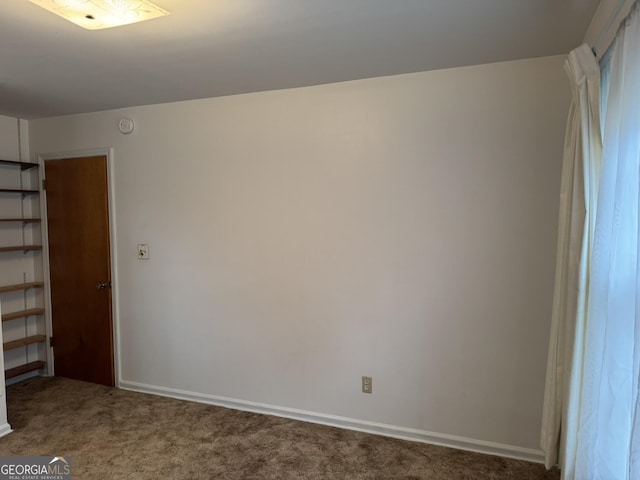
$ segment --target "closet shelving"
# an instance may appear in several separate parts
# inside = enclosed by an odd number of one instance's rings
[[[6,327],[11,329],[10,341],[4,341],[3,348],[6,363],[6,353],[19,351],[11,364],[16,364],[16,358],[23,359],[18,365],[5,369],[5,378],[10,379],[27,373],[44,369],[47,363],[40,358],[45,358],[43,346],[47,346],[47,336],[45,332],[43,317],[45,309],[35,305],[38,301],[37,291],[44,287],[44,282],[35,280],[27,281],[28,275],[25,271],[23,283],[0,284],[0,300],[8,296],[12,297],[11,307],[21,303],[22,308],[5,308],[3,303],[1,321],[4,333]],[[25,211],[34,211],[33,205],[25,210],[25,204],[40,191],[29,186],[38,183],[39,164],[0,159],[0,166],[4,171],[19,170],[19,184],[0,188],[0,201],[11,202],[16,196],[20,201],[20,208],[9,208],[0,210],[2,213],[10,211],[11,215],[0,215],[0,244],[5,246],[0,246],[0,265],[9,258],[14,258],[18,251],[26,255],[37,255],[43,247],[32,240],[39,236],[34,233],[33,228],[40,225],[40,218],[25,214]],[[20,236],[22,240],[19,244],[3,241],[2,234],[11,233],[10,237],[16,238],[17,229],[21,229]],[[35,172],[25,187],[23,184],[23,173],[30,171]],[[35,262],[27,270],[35,271]],[[32,241],[25,241],[28,237]],[[20,332],[19,337],[15,332]],[[16,205],[15,200],[12,205]]]

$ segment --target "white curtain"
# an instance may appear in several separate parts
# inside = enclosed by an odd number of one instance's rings
[[[595,58],[588,45],[583,45],[570,53],[565,63],[565,70],[569,78],[572,90],[572,99],[566,132],[561,187],[559,229],[551,335],[548,360],[541,443],[547,468],[557,464],[571,463],[576,451],[570,447],[576,444],[575,436],[579,398],[576,394],[580,388],[584,330],[586,322],[587,289],[590,266],[590,254],[595,224],[595,214],[602,149],[600,138],[600,70]]]
[[[596,111],[599,104],[595,76],[590,84],[592,63],[587,60],[585,47],[571,54],[567,64],[575,74],[572,78],[574,98],[567,134],[562,189],[556,282],[542,436],[547,466],[559,462],[564,480],[640,480],[640,406],[638,389],[640,377],[640,220],[640,15],[637,1],[613,43],[607,73],[607,96],[601,104],[606,108],[602,156],[598,152],[601,131]],[[578,70],[576,60],[582,65]]]
[[[568,479],[640,479],[640,408],[638,390],[640,375],[640,278],[639,274],[640,134],[640,14],[637,3],[617,35],[612,51],[603,145],[603,155],[588,295],[588,313],[584,339],[583,374],[578,422],[574,476],[564,476]]]

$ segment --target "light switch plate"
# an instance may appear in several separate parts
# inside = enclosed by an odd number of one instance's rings
[[[137,245],[138,259],[149,259],[149,248],[148,244],[139,244]]]

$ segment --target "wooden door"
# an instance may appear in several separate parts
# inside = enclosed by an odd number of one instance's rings
[[[111,280],[107,172],[107,160],[105,156],[49,160],[45,162],[47,216],[48,230],[54,359],[55,375],[106,385],[114,385],[113,332],[111,305]]]

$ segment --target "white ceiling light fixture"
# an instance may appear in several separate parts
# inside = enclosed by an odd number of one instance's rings
[[[143,21],[169,15],[168,12],[146,0],[29,0],[33,3],[74,23],[88,30],[95,30],[119,26]]]

